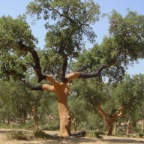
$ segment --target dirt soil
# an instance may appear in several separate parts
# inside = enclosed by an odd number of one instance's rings
[[[59,138],[53,139],[55,138],[49,139],[38,139],[22,140],[18,140],[10,139],[7,137],[7,133],[12,130],[2,129],[0,129],[0,144],[144,144],[144,139],[142,138],[130,138],[122,137],[106,136],[102,136],[102,138],[101,139],[95,138],[84,137],[78,138],[68,137],[70,138]],[[58,135],[58,132],[56,131],[45,131],[46,133],[51,135],[54,136]],[[32,133],[32,131],[27,131],[30,132]]]

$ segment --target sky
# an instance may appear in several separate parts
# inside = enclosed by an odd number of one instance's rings
[[[101,13],[107,13],[109,14],[113,11],[111,10],[115,10],[124,16],[127,14],[127,10],[129,9],[135,11],[137,11],[138,14],[144,14],[144,0],[102,0],[93,0],[100,5],[100,9]],[[10,1],[4,0],[0,0],[0,17],[4,15],[7,16],[9,15],[13,17],[14,18],[16,18],[18,15],[23,14],[26,12],[26,7],[31,0],[8,0]],[[101,43],[104,36],[107,35],[108,35],[108,25],[109,27],[108,19],[106,18],[101,18],[96,24],[92,26],[94,31],[95,31],[97,36],[96,41],[96,42]],[[30,25],[33,33],[35,37],[37,37],[39,41],[38,47],[43,47],[45,42],[44,41],[45,34],[44,23],[43,21],[37,21],[34,26],[31,22],[33,21],[30,19],[29,18],[28,22]],[[127,73],[131,75],[140,74],[138,73],[144,74],[144,60],[139,60],[139,63],[135,63],[133,66],[129,66]],[[91,48],[93,44],[86,42],[86,48]]]

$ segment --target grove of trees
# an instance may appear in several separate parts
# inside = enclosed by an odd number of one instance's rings
[[[112,135],[113,128],[113,124],[121,118],[125,121],[129,121],[135,125],[143,116],[142,106],[143,106],[144,91],[143,87],[144,83],[144,75],[138,75],[131,77],[125,74],[127,67],[132,63],[144,57],[144,16],[132,11],[128,11],[127,15],[123,17],[118,12],[114,11],[109,15],[109,36],[104,38],[101,44],[95,43],[96,35],[91,26],[99,20],[100,14],[100,6],[92,1],[81,1],[75,0],[67,1],[33,0],[27,7],[27,11],[25,15],[21,15],[14,19],[9,16],[4,16],[0,18],[0,93],[0,117],[2,123],[9,123],[17,118],[22,118],[22,123],[24,126],[28,117],[33,116],[35,129],[39,127],[39,121],[41,125],[47,124],[47,117],[52,114],[57,115],[55,111],[55,102],[57,99],[57,104],[60,123],[60,136],[71,136],[71,127],[73,120],[77,121],[77,125],[91,129],[100,129],[104,125],[98,122],[101,120],[100,113],[107,125],[108,135]],[[26,17],[30,15],[38,20],[43,19],[46,32],[45,39],[45,48],[37,48],[38,41],[32,33]],[[91,49],[84,48],[84,40],[86,37],[89,42],[94,43]]]

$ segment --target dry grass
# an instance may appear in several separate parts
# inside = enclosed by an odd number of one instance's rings
[[[7,132],[11,130],[4,130],[0,129],[0,144],[130,144],[134,143],[135,144],[144,144],[144,139],[142,138],[129,138],[123,137],[105,136],[104,135],[102,139],[92,138],[87,137],[83,138],[60,138],[60,137],[49,139],[35,139],[25,140],[21,140],[9,139],[7,136]],[[51,135],[53,136],[57,136],[58,134],[58,132],[56,131],[45,131],[46,133]],[[29,130],[28,132],[30,132]],[[32,134],[32,131],[31,132]]]

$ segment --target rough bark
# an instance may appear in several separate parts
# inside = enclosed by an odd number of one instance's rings
[[[46,80],[50,81],[52,85],[47,84],[43,84],[42,87],[43,90],[47,90],[53,92],[57,95],[58,105],[58,109],[60,121],[60,135],[65,137],[66,136],[70,136],[71,134],[71,117],[67,103],[68,97],[70,94],[69,86],[69,82],[70,82],[74,79],[79,77],[79,73],[72,73],[66,76],[67,80],[67,82],[66,83],[60,82],[58,82],[52,78],[52,77],[48,75],[46,76]]]
[[[71,118],[69,110],[67,104],[67,102],[65,103],[58,102],[58,109],[60,120],[60,135],[65,137],[66,136],[70,136],[71,134]]]

